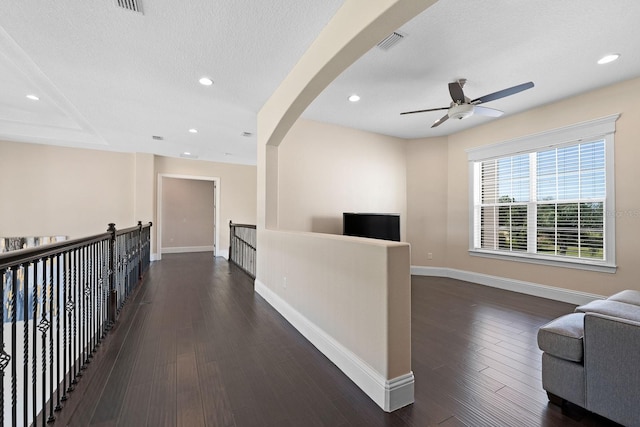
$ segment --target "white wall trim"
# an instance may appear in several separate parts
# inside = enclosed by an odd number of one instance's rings
[[[223,257],[224,258],[228,260],[229,258],[229,250],[227,249],[221,249],[219,248],[216,253],[215,256]]]
[[[593,139],[602,137],[615,132],[615,123],[620,116],[620,113],[615,114],[570,125],[534,134],[524,136],[488,145],[471,148],[466,150],[469,161],[478,161],[501,156],[509,155],[513,155],[517,153],[533,151],[551,146],[555,146],[585,139]]]
[[[202,246],[180,247],[170,247],[162,248],[162,254],[169,253],[180,253],[203,252],[213,252],[214,248],[211,244],[211,246]]]
[[[150,261],[155,261],[159,260],[159,258],[156,252],[150,254]]]
[[[601,299],[605,296],[560,288],[529,282],[461,270],[437,267],[411,266],[411,275],[446,277],[501,289],[578,305],[585,304],[596,299]]]
[[[356,355],[342,345],[296,310],[260,281],[255,279],[255,291],[260,295],[321,352],[340,369],[377,404],[385,411],[390,412],[410,404],[414,402],[414,376],[412,372],[390,380],[385,379],[383,375],[373,369]]]

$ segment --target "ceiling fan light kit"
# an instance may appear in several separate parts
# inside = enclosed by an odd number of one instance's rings
[[[463,119],[473,115],[474,111],[474,105],[470,104],[454,104],[449,108],[448,113],[449,118],[454,119]]]

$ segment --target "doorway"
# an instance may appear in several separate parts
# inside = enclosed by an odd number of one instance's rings
[[[219,177],[208,177],[170,174],[158,174],[157,199],[157,259],[161,259],[163,253],[206,252],[212,252],[213,256],[219,256],[219,219],[217,214],[219,207]]]

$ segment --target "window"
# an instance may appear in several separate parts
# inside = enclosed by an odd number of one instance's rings
[[[470,169],[472,180],[471,207],[472,211],[470,249],[470,254],[615,272],[614,234],[615,216],[607,213],[614,212],[613,143],[616,115],[569,127],[490,146],[469,150]]]

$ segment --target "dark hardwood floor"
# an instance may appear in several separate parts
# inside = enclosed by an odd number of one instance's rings
[[[253,281],[233,265],[205,254],[174,254],[153,263],[142,285],[129,301],[118,322],[63,411],[58,413],[56,425],[85,426],[306,426],[608,426],[612,423],[571,406],[562,409],[549,403],[541,387],[540,354],[536,344],[537,329],[546,322],[575,308],[571,305],[448,279],[415,276],[412,281],[412,336],[413,368],[416,380],[414,404],[387,415],[253,291]]]

